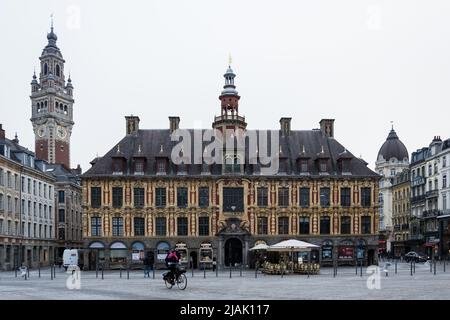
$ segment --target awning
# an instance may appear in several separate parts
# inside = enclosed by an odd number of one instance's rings
[[[429,243],[425,243],[424,246],[427,247],[435,247],[433,246],[438,245],[439,242],[427,242]]]

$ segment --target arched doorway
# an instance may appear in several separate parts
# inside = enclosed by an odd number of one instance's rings
[[[371,250],[368,250],[367,262],[369,266],[375,264],[374,258],[375,254],[375,251],[373,249],[369,249]]]
[[[191,268],[195,269],[197,268],[198,256],[196,251],[192,250],[190,253],[190,262],[191,260],[190,264]]]
[[[231,265],[240,264],[242,263],[242,243],[239,239],[235,238],[231,238],[226,241],[224,246],[225,256],[225,260],[224,262],[226,266],[230,266],[231,262]]]

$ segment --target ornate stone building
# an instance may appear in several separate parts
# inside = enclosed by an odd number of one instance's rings
[[[56,223],[56,239],[58,248],[55,252],[55,259],[60,263],[64,248],[81,248],[81,191],[80,180],[81,168],[70,169],[70,140],[74,123],[73,118],[73,106],[74,102],[73,95],[74,90],[70,76],[70,74],[66,82],[65,71],[65,61],[60,50],[57,45],[57,38],[52,24],[51,31],[47,36],[48,42],[40,57],[40,68],[39,81],[34,73],[31,85],[31,99],[32,115],[31,120],[35,136],[35,151],[37,157],[49,162],[48,171],[56,179],[54,192],[55,204],[53,213]]]
[[[408,244],[410,233],[411,207],[410,209],[411,190],[410,185],[410,173],[409,169],[405,169],[394,177],[392,185],[393,205],[392,203],[393,213],[393,239],[392,243],[394,256],[398,257],[405,254],[411,250]]]
[[[409,157],[408,152],[405,146],[398,137],[393,127],[386,140],[380,149],[377,158],[375,171],[380,174],[382,178],[379,183],[379,196],[378,194],[380,223],[379,227],[380,233],[380,251],[385,252],[391,252],[391,243],[393,240],[393,221],[392,217],[393,213],[392,202],[393,202],[392,193],[392,186],[393,180],[396,174],[404,170],[409,168]]]
[[[180,117],[169,117],[169,129],[139,129],[139,117],[129,115],[126,119],[126,134],[108,153],[91,161],[92,167],[82,176],[83,196],[83,228],[85,247],[89,249],[86,255],[90,268],[95,268],[97,262],[113,267],[138,264],[144,255],[153,255],[157,264],[163,263],[168,248],[177,246],[183,253],[183,261],[190,259],[195,267],[216,258],[219,265],[241,264],[253,266],[255,258],[249,248],[260,242],[271,244],[290,238],[300,239],[319,245],[320,249],[312,252],[308,258],[323,263],[354,264],[357,258],[364,259],[365,263],[373,263],[377,260],[378,232],[378,185],[379,175],[369,169],[366,162],[354,156],[334,138],[334,119],[325,119],[320,122],[320,129],[291,131],[290,118],[282,118],[276,140],[270,144],[276,151],[279,168],[274,174],[265,174],[260,165],[250,162],[250,146],[228,148],[221,145],[219,157],[223,157],[224,164],[208,163],[207,147],[200,141],[201,161],[197,164],[187,164],[184,160],[175,164],[172,152],[176,144],[170,135],[179,128]],[[246,130],[246,119],[239,112],[239,96],[234,83],[235,74],[229,67],[225,74],[225,86],[219,98],[221,102],[220,115],[214,118],[213,128],[221,132]],[[206,130],[187,130],[190,137],[195,137],[197,131],[201,134]],[[182,155],[189,154],[182,149]]]
[[[0,123],[0,270],[10,270],[21,265],[22,263],[30,267],[37,267],[39,262],[43,266],[47,266],[53,263],[55,234],[54,201],[53,197],[55,180],[53,176],[46,172],[46,162],[36,159],[34,153],[20,145],[17,136],[12,140],[5,138],[5,132]]]

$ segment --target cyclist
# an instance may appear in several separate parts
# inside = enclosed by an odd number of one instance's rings
[[[173,249],[171,250],[170,250],[165,259],[166,265],[169,269],[169,274],[167,275],[170,280],[171,284],[174,285],[175,283],[175,278],[177,275],[177,268],[179,260],[180,260],[179,253],[175,252],[177,251]]]

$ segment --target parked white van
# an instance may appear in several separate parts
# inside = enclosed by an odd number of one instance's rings
[[[71,266],[78,266],[81,270],[83,267],[83,255],[82,250],[78,249],[65,249],[63,253],[63,266],[66,270]]]

